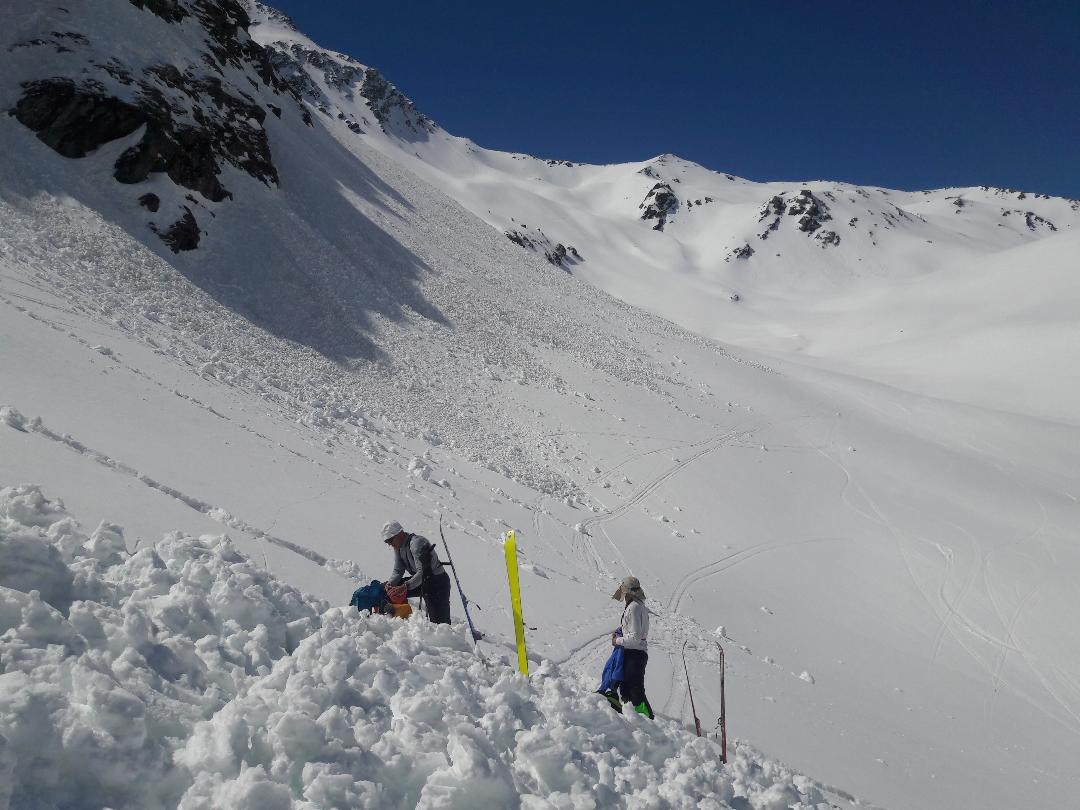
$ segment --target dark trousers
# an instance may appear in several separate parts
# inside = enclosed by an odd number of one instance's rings
[[[651,719],[654,715],[645,692],[644,676],[649,654],[642,650],[624,649],[623,679],[619,689],[621,698],[625,702],[630,702],[639,713],[643,714]]]
[[[450,577],[445,573],[427,578],[421,586],[422,598],[425,612],[430,622],[438,624],[450,624],[450,596],[451,588]]]

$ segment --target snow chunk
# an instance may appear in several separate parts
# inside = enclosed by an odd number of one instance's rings
[[[422,457],[413,456],[408,465],[408,472],[413,476],[421,479],[427,481],[431,474],[431,468]]]
[[[6,424],[10,427],[23,432],[26,432],[27,419],[17,410],[9,406],[0,406],[0,423]]]

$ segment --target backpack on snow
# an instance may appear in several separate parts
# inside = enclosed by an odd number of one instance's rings
[[[370,610],[374,613],[380,613],[393,612],[389,610],[390,602],[382,582],[373,579],[370,584],[356,589],[352,595],[349,605],[354,606],[360,611],[365,610]]]

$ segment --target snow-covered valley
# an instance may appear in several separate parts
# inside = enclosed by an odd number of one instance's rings
[[[146,124],[71,160],[10,116],[1,125],[0,200],[0,485],[34,484],[84,524],[119,523],[127,550],[80,536],[29,489],[0,498],[0,545],[43,532],[74,574],[74,589],[47,619],[26,593],[49,575],[15,581],[14,551],[2,545],[1,760],[10,806],[214,807],[479,806],[714,806],[1065,807],[1077,796],[1080,743],[1080,547],[1079,242],[1076,202],[987,188],[909,194],[826,183],[752,184],[668,157],[629,166],[582,167],[487,151],[442,132],[360,67],[334,87],[306,53],[307,94],[260,81],[249,53],[222,67],[222,76],[279,110],[261,121],[277,181],[221,159],[217,178],[230,195],[215,201],[157,170],[130,186],[113,180],[114,167],[149,131]],[[493,664],[471,662],[464,635],[338,613],[357,583],[390,573],[378,528],[390,518],[435,539],[440,515]],[[169,41],[174,65],[198,64],[203,20],[170,21],[122,0],[97,19],[76,2],[61,26],[57,10],[8,11],[11,43],[49,40],[40,31],[79,31],[89,44],[9,49],[0,107],[15,107],[24,81],[72,74],[86,48],[135,68],[148,59],[138,43]],[[621,718],[592,696],[619,611],[609,594],[627,572],[641,578],[654,614],[647,687],[661,721]],[[508,527],[518,531],[533,677],[527,682],[509,673],[513,633],[500,539]],[[718,713],[717,641],[727,650],[728,724],[740,749],[722,769],[714,743],[695,742],[680,653],[685,642],[698,714],[710,732]],[[185,558],[219,541],[172,538],[158,551],[175,581],[156,580],[145,550],[169,533],[230,536],[244,571],[182,572]],[[253,8],[255,41],[316,47],[265,9]],[[364,700],[311,698],[287,685],[332,671]],[[154,618],[198,609],[169,591],[178,581],[207,601],[217,627]],[[174,252],[163,234],[185,205],[201,231],[196,249]],[[134,636],[135,616],[155,627],[137,631],[184,662],[172,682]],[[660,181],[676,190],[660,232],[638,206]],[[148,708],[145,746],[118,719],[131,699]],[[137,785],[115,762],[150,756],[158,786]],[[833,218],[810,231],[799,230],[802,188]],[[259,611],[246,605],[250,577],[276,594]],[[56,693],[36,711],[27,701],[27,678]],[[34,750],[68,776],[51,783],[28,758]],[[67,688],[86,667],[107,687]],[[159,198],[152,231],[141,196]],[[230,734],[248,735],[250,746],[226,750]],[[411,781],[402,775],[410,759],[424,761]],[[28,727],[54,723],[52,742]],[[297,68],[271,57],[282,79]]]

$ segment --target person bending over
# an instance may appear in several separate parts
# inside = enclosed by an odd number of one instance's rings
[[[386,586],[387,594],[393,599],[399,599],[402,595],[421,598],[428,619],[433,623],[450,624],[450,579],[437,556],[433,544],[423,536],[405,532],[397,521],[391,521],[382,526],[381,539],[394,550],[395,560],[393,572]]]

